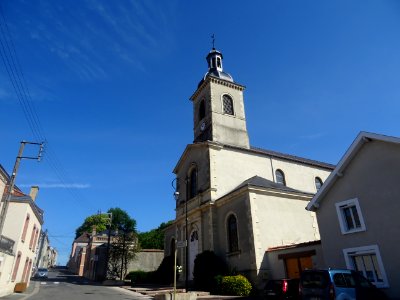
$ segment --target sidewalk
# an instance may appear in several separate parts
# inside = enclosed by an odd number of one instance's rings
[[[9,300],[24,300],[31,296],[32,295],[37,293],[41,282],[37,281],[31,281],[29,286],[25,292],[23,293],[13,293],[9,295],[2,297],[0,297],[0,299]]]
[[[133,287],[125,285],[120,287],[122,288],[148,296],[153,297],[158,294],[173,293],[173,287],[167,286],[147,285],[139,286],[141,285],[136,285]],[[196,293],[198,300],[205,299],[203,300],[231,299],[252,300],[256,300],[263,299],[262,297],[258,296],[245,297],[241,296],[232,296],[212,295],[208,292],[200,291],[189,291]],[[176,293],[184,293],[185,289],[181,288],[177,288]]]

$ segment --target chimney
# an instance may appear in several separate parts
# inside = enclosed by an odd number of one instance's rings
[[[36,198],[39,190],[39,187],[37,186],[32,186],[30,190],[30,194],[29,194],[33,201],[35,201]]]
[[[96,234],[96,225],[93,225],[92,228],[92,236],[93,238]]]

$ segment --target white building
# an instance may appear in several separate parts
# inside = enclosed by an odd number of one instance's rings
[[[172,254],[174,240],[183,241],[188,234],[188,247],[187,268],[184,248],[180,248],[178,259],[184,268],[183,280],[186,276],[192,280],[195,255],[206,250],[212,250],[226,261],[230,267],[245,275],[254,283],[261,287],[266,279],[283,276],[289,274],[296,274],[302,270],[290,270],[292,265],[285,260],[269,262],[267,250],[276,247],[316,241],[320,238],[315,214],[305,210],[305,207],[333,169],[333,165],[277,152],[251,147],[247,131],[243,93],[245,87],[235,82],[232,77],[224,71],[222,64],[222,53],[213,48],[207,56],[208,70],[192,96],[194,141],[187,146],[173,171],[176,175],[178,198],[176,204],[176,220],[166,231],[166,255]],[[315,251],[299,251],[297,257],[301,269],[316,264]],[[296,259],[296,251],[289,256]],[[186,209],[188,226],[186,228]]]

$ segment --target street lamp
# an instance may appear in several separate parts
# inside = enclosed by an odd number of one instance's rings
[[[188,208],[187,204],[188,200],[188,197],[186,197],[185,202],[185,290],[188,291],[188,274],[189,276],[188,269],[189,262],[188,255]],[[174,192],[174,197],[177,202],[179,199],[180,193],[177,191]],[[186,183],[188,180],[189,179],[186,179]],[[186,192],[187,196],[189,195]]]

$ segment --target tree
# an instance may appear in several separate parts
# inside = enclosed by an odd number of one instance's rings
[[[96,225],[96,231],[98,232],[106,230],[106,228],[108,220],[106,215],[102,214],[96,214],[90,216],[86,218],[85,219],[81,226],[79,226],[76,230],[76,234],[75,238],[77,238],[83,234],[84,232],[91,233],[94,225],[95,227]]]
[[[111,277],[117,277],[121,279],[124,279],[126,275],[129,262],[135,258],[138,247],[136,227],[136,221],[129,216],[127,212],[119,208],[112,208],[107,211],[112,214],[112,221],[110,230],[114,231],[112,242],[109,254],[108,275]]]
[[[121,208],[115,207],[117,208],[110,208],[107,213],[112,213],[112,219],[111,228],[112,230],[116,230],[128,232],[132,232],[136,234],[136,220],[132,219],[127,212],[121,209]]]
[[[166,223],[161,223],[159,227],[155,229],[153,229],[147,232],[139,233],[138,236],[139,244],[142,249],[159,249],[163,250],[164,248],[164,239],[165,235],[164,232],[165,228],[169,226],[174,221],[169,221]]]

